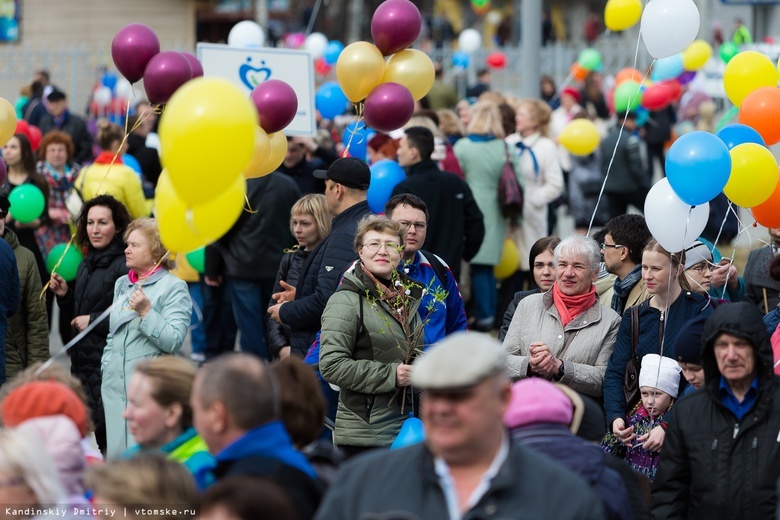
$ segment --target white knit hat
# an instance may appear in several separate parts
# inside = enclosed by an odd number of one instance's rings
[[[703,243],[697,240],[685,249],[685,262],[684,269],[686,270],[701,262],[705,261],[709,264],[713,264],[713,255],[710,249]]]
[[[639,387],[649,387],[656,388],[676,398],[678,393],[680,379],[681,369],[678,363],[671,358],[659,356],[658,354],[647,354],[642,358],[641,367],[639,378]]]

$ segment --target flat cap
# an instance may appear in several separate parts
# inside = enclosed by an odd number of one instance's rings
[[[414,363],[411,377],[413,386],[423,389],[453,390],[470,387],[492,376],[506,371],[506,353],[500,342],[486,334],[466,331],[450,335],[438,344],[432,347]]]

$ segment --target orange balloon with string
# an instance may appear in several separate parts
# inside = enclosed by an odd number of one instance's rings
[[[619,85],[625,81],[634,81],[640,83],[643,77],[643,73],[636,69],[632,68],[623,68],[615,77],[615,86]]]
[[[772,194],[766,201],[752,208],[752,212],[753,216],[758,223],[768,228],[780,228],[780,181],[779,181]]]
[[[579,63],[573,63],[570,69],[570,73],[575,81],[584,81],[590,72],[586,69],[582,67]]]

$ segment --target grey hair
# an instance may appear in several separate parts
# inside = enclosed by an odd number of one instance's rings
[[[563,239],[555,248],[553,254],[556,265],[561,255],[567,253],[572,255],[581,256],[591,263],[592,272],[596,273],[600,270],[601,258],[601,253],[599,245],[592,238],[582,235],[575,234]]]
[[[19,477],[31,488],[36,497],[37,505],[44,508],[63,503],[66,497],[66,492],[52,458],[46,450],[40,449],[42,443],[35,434],[16,429],[0,429],[0,471],[11,477]]]

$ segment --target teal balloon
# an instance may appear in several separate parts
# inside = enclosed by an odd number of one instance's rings
[[[39,188],[31,184],[23,184],[14,188],[10,193],[8,198],[11,205],[10,212],[15,220],[21,223],[29,223],[39,218],[43,213],[45,206],[45,199],[43,194]]]
[[[61,276],[65,281],[70,282],[76,279],[78,268],[83,258],[82,254],[74,244],[68,248],[66,243],[61,243],[54,246],[50,251],[46,258],[46,263],[47,271],[51,274],[55,272]],[[55,271],[54,270],[58,262],[60,262]]]
[[[597,50],[590,48],[582,50],[578,58],[577,63],[584,69],[591,71],[596,71],[601,67],[602,63],[602,58],[600,54]]]
[[[202,274],[205,272],[205,247],[202,247],[185,255],[188,264],[199,273]]]
[[[679,198],[685,203],[691,206],[697,206],[708,202],[713,199],[721,192],[728,182],[731,171],[732,163],[728,147],[718,136],[705,131],[695,131],[680,136],[672,145],[666,157],[666,174],[670,185]]]
[[[669,57],[656,60],[653,66],[651,77],[652,81],[657,82],[674,79],[683,74],[684,70],[683,60],[681,54],[676,54]]]
[[[615,111],[619,113],[629,111],[634,111],[641,105],[641,100],[640,83],[633,81],[625,81],[617,86],[614,92],[614,103]]]
[[[391,446],[391,450],[401,448],[422,442],[425,438],[424,433],[424,427],[422,421],[419,419],[414,417],[410,417],[405,420],[399,433]]]

